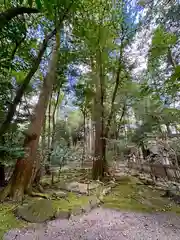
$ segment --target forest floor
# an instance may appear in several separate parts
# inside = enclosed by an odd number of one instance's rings
[[[123,177],[119,179],[117,186],[113,188],[112,192],[105,197],[100,208],[97,208],[86,214],[78,216],[74,216],[69,219],[57,219],[43,224],[31,225],[27,228],[27,223],[17,219],[12,212],[12,204],[3,204],[0,213],[0,237],[2,238],[5,232],[4,240],[16,239],[21,240],[30,240],[40,239],[51,240],[56,239],[73,240],[80,239],[84,240],[107,239],[118,240],[133,239],[142,240],[146,239],[159,240],[171,239],[174,240],[179,239],[180,233],[180,207],[169,199],[160,197],[164,193],[160,190],[156,190],[150,186],[145,186],[136,177]],[[70,201],[67,201],[63,199],[53,200],[54,207],[62,210],[71,208],[72,209],[87,203],[89,196],[81,196],[69,193],[68,197]],[[74,180],[81,182],[86,182],[88,178],[88,173],[78,171],[74,172],[63,173],[60,178],[61,185],[64,180],[67,182]],[[44,179],[44,186],[48,186],[50,180]],[[14,228],[22,230],[13,230]],[[11,231],[7,232],[10,228]]]

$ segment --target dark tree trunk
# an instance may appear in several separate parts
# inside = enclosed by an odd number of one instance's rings
[[[111,124],[112,119],[114,112],[114,104],[118,89],[120,82],[120,77],[122,66],[122,53],[123,49],[121,45],[120,52],[120,54],[118,63],[118,67],[116,75],[116,81],[113,93],[111,104],[111,108],[109,116],[108,116],[106,128],[104,130],[104,106],[105,90],[104,73],[103,64],[102,66],[101,52],[99,52],[98,57],[98,61],[97,61],[99,65],[97,68],[99,67],[99,80],[100,81],[96,80],[96,105],[95,109],[96,113],[96,130],[95,151],[95,160],[93,164],[93,179],[103,178],[105,174],[105,173],[109,173],[106,158],[106,148],[108,135]]]
[[[82,109],[83,117],[83,125],[84,139],[83,138],[84,141],[83,152],[82,156],[81,167],[83,167],[86,156],[86,109],[84,109],[83,111]]]
[[[96,81],[96,92],[94,108],[95,112],[94,111],[95,123],[95,149],[93,165],[92,172],[92,176],[94,180],[100,179],[100,180],[104,177],[106,164],[105,153],[106,148],[105,145],[106,143],[104,137],[104,107],[105,87],[105,81],[103,68],[102,63],[101,54],[100,50],[97,56],[98,60],[97,62],[99,63],[97,76]]]
[[[0,187],[3,187],[5,184],[5,165],[1,163],[0,164]]]
[[[38,102],[35,109],[35,116],[32,120],[30,125],[24,142],[25,154],[24,158],[21,158],[17,160],[15,168],[11,179],[7,187],[2,191],[0,197],[2,201],[7,195],[11,196],[13,200],[20,201],[22,200],[25,192],[28,192],[33,182],[37,172],[37,169],[40,165],[37,158],[37,151],[39,139],[44,120],[47,107],[49,98],[51,94],[52,90],[53,82],[55,80],[55,76],[57,64],[58,56],[59,44],[60,40],[57,36],[55,48],[53,49],[52,59],[50,62],[49,71],[47,75],[44,80]]]

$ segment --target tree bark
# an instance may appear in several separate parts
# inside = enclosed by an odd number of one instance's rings
[[[56,38],[56,43],[53,51],[52,58],[50,62],[49,70],[47,76],[44,78],[43,87],[42,87],[38,102],[35,108],[35,114],[32,120],[30,125],[24,142],[25,154],[24,158],[21,158],[17,160],[15,168],[11,179],[7,187],[3,191],[0,196],[2,200],[8,195],[14,200],[18,201],[22,200],[25,192],[29,190],[31,185],[34,180],[36,173],[36,169],[33,169],[38,165],[36,156],[41,129],[43,124],[48,103],[48,101],[52,91],[52,88],[55,78],[56,69],[58,60],[58,51],[60,42],[59,35]]]
[[[118,63],[118,67],[116,75],[116,80],[113,93],[111,103],[111,108],[108,118],[106,127],[105,132],[105,138],[108,138],[108,135],[111,124],[112,119],[114,112],[115,108],[114,110],[114,103],[117,95],[118,87],[119,89],[120,80],[120,76],[122,68],[122,48],[121,46],[119,59]]]
[[[96,84],[96,90],[97,88],[96,95],[97,98],[99,94],[99,100],[97,100],[96,105],[97,106],[96,110],[100,115],[97,117],[96,122],[96,128],[95,126],[96,131],[95,150],[95,154],[96,156],[98,151],[99,152],[99,156],[97,160],[93,162],[93,179],[97,179],[97,177],[103,178],[105,172],[109,173],[108,172],[108,168],[106,158],[106,140],[108,137],[109,130],[111,125],[112,118],[114,113],[114,103],[117,93],[120,82],[120,77],[122,66],[122,55],[123,47],[121,46],[120,50],[120,54],[118,63],[118,67],[116,75],[116,81],[113,93],[111,104],[111,109],[107,120],[107,124],[105,130],[104,127],[104,103],[105,89],[105,85],[103,73],[103,68],[101,64],[101,56],[100,54],[99,61],[99,66],[100,64],[99,71],[99,77],[100,81],[99,84],[100,88],[98,91],[98,84]],[[101,124],[97,122],[99,117]],[[99,101],[100,103],[100,107],[98,107]],[[101,160],[104,163],[100,163]],[[98,138],[102,138],[98,140],[97,141]],[[99,146],[98,144],[99,141]],[[99,170],[97,169],[100,168]]]
[[[1,163],[0,164],[0,187],[4,186],[5,184],[5,165]]]
[[[52,132],[51,143],[49,140],[49,151],[48,160],[50,166],[50,164],[51,156],[54,148],[55,140],[56,123],[56,113],[59,101],[60,96],[60,92],[61,90],[59,87],[59,91],[58,91],[55,104],[52,115]],[[49,175],[49,171],[47,174]],[[50,125],[50,122],[49,123]]]
[[[48,113],[48,144],[47,148],[48,146],[47,157],[47,162],[45,164],[45,170],[47,175],[51,175],[50,167],[50,163],[51,147],[51,140],[52,142],[51,136],[52,132],[51,134],[51,111],[52,103],[51,105],[52,99],[52,92],[49,100]]]
[[[95,105],[94,103],[95,110],[95,114],[94,112],[95,118],[95,149],[93,165],[92,172],[92,176],[94,180],[101,179],[104,177],[106,161],[105,156],[105,148],[104,143],[105,145],[104,136],[104,105],[105,89],[105,85],[104,70],[102,65],[101,52],[99,51],[97,55],[97,63],[96,69],[94,69],[96,72],[97,77],[96,78],[96,88]]]
[[[87,143],[86,132],[86,114],[87,116],[86,111],[86,106],[85,108],[81,110],[81,111],[83,115],[83,127],[84,137],[83,142],[84,140],[83,151],[81,163],[81,167],[83,168],[86,157],[87,144],[86,141]]]
[[[14,7],[16,8],[12,8],[0,13],[0,30],[11,20],[16,17],[16,16],[26,14],[24,13],[28,14],[35,13],[39,13],[39,10],[35,8],[21,7]]]

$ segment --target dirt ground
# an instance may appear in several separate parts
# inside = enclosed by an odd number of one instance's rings
[[[177,215],[168,213],[164,214],[162,213],[148,214],[125,212],[101,208],[97,208],[90,212],[90,213],[80,217],[74,217],[68,221],[69,220],[55,220],[43,225],[41,225],[36,229],[13,230],[9,232],[4,236],[4,240],[64,240],[180,240],[180,216],[175,216]]]

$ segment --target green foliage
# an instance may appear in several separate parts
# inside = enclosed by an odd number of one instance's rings
[[[154,32],[152,40],[152,46],[151,51],[152,57],[160,57],[162,55],[166,54],[168,49],[173,46],[176,42],[177,41],[177,37],[172,33],[166,32],[163,26],[159,26]]]
[[[21,0],[16,0],[16,2],[15,0],[16,4],[19,4],[23,5],[27,3],[28,3],[29,7],[31,7],[35,4],[38,9],[41,9],[42,7],[42,3],[47,1],[39,0],[27,0],[29,1]],[[7,5],[9,1],[5,0],[4,1],[5,5]]]

